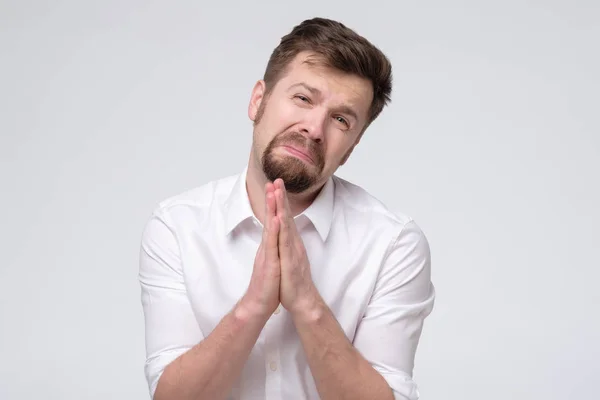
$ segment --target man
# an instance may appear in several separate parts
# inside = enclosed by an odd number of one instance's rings
[[[368,41],[338,22],[319,18],[304,21],[283,38],[269,60],[264,78],[254,86],[247,114],[254,124],[252,147],[247,167],[241,174],[218,180],[163,201],[151,216],[143,235],[140,256],[140,278],[146,327],[147,357],[145,372],[153,399],[418,399],[412,376],[414,357],[425,317],[433,310],[434,290],[430,277],[430,255],[427,240],[415,222],[407,216],[392,214],[386,207],[362,189],[334,175],[338,167],[345,163],[367,128],[389,100],[391,91],[391,65],[384,55]]]

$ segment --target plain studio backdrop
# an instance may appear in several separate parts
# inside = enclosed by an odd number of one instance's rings
[[[262,75],[269,55],[282,36],[303,19],[318,16],[338,19],[368,38],[390,56],[394,69],[393,101],[368,131],[339,176],[361,185],[391,208],[413,216],[430,240],[437,299],[433,314],[427,319],[418,351],[414,374],[424,400],[528,400],[599,399],[600,349],[600,195],[599,82],[600,4],[596,1],[398,1],[209,2],[195,1],[4,1],[0,5],[0,188],[0,399],[148,399],[144,375],[144,328],[137,275],[139,243],[144,225],[158,201],[209,181],[240,172],[247,161],[253,127],[246,114],[252,86]]]

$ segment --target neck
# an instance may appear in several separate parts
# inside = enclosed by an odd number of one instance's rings
[[[259,221],[264,224],[265,208],[265,186],[268,181],[259,163],[257,163],[251,154],[248,166],[246,180],[246,188],[248,195],[250,204],[254,214]],[[324,185],[324,182],[313,187],[302,193],[297,194],[288,192],[288,198],[291,210],[294,217],[301,213],[310,206]]]

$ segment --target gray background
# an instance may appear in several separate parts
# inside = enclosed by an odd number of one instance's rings
[[[0,399],[146,399],[143,320],[137,276],[137,259],[142,227],[158,201],[208,181],[241,171],[247,160],[252,130],[246,112],[252,86],[262,75],[268,57],[282,36],[303,19],[317,15],[338,19],[373,41],[392,59],[395,75],[393,102],[371,128],[339,175],[361,185],[393,208],[413,216],[428,235],[432,249],[433,277],[438,295],[435,310],[427,321],[417,356],[415,374],[423,399],[466,400],[547,399],[599,399],[600,345],[599,301],[600,147],[599,130],[600,6],[598,1],[421,1],[381,2],[315,1],[287,2],[111,1],[1,1],[0,11],[0,190]]]

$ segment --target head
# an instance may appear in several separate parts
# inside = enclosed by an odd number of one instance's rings
[[[254,86],[248,111],[250,119],[254,121],[252,159],[259,164],[269,181],[282,178],[289,193],[300,193],[324,183],[339,167],[345,163],[367,128],[378,116],[390,100],[392,80],[391,65],[385,55],[367,40],[339,22],[321,18],[316,18],[302,22],[283,38],[270,57],[263,79]]]

